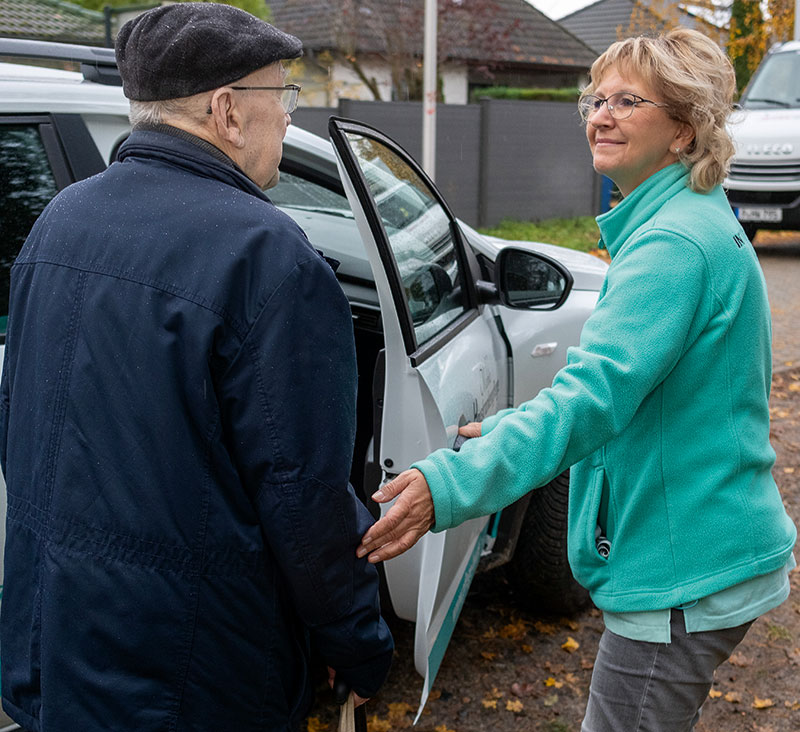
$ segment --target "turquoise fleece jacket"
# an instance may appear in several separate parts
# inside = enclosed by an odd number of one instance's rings
[[[771,377],[771,325],[765,286],[759,263],[719,186],[706,195],[690,191],[686,168],[676,163],[651,176],[611,211],[597,218],[602,237],[612,259],[596,308],[551,386],[516,409],[505,410],[483,421],[482,437],[467,442],[458,453],[442,449],[415,465],[425,475],[433,495],[436,531],[497,511],[572,466],[568,524],[569,559],[574,575],[603,611],[624,612],[667,608],[692,601],[785,565],[797,533],[785,510],[771,471],[775,455],[769,443],[768,401]],[[598,524],[612,544],[607,559],[596,552],[595,533]]]

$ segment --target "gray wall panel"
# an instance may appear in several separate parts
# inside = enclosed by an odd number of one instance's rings
[[[482,100],[480,104],[462,105],[438,105],[437,112],[436,184],[456,215],[472,225],[493,226],[505,218],[528,220],[596,214],[599,209],[600,179],[593,171],[587,141],[574,105],[565,103],[494,100]],[[422,104],[411,102],[373,102],[341,99],[339,109],[300,108],[293,114],[293,122],[299,126],[327,138],[327,121],[331,114],[354,119],[376,127],[394,139],[418,161],[421,157]]]

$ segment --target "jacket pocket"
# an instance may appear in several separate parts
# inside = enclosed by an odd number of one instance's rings
[[[579,484],[573,487],[570,510],[574,513],[570,525],[568,544],[570,565],[576,580],[590,591],[609,579],[609,553],[604,556],[598,548],[598,526],[601,534],[605,537],[606,527],[601,519],[601,508],[607,505],[608,498],[606,489],[605,470],[603,464],[586,470],[587,478],[584,483],[585,488],[582,492]],[[610,541],[607,546],[611,552]]]

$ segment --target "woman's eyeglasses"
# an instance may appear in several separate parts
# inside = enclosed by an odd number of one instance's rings
[[[629,118],[637,106],[641,104],[648,104],[658,107],[667,107],[668,105],[651,101],[640,96],[629,92],[619,92],[603,98],[591,94],[581,97],[578,103],[578,108],[583,120],[588,121],[589,117],[600,110],[603,104],[607,105],[608,112],[613,118],[619,120]]]
[[[295,84],[289,84],[281,87],[267,86],[230,86],[229,88],[236,90],[262,90],[281,91],[281,103],[284,109],[285,113],[290,114],[297,109],[298,97],[302,87]]]

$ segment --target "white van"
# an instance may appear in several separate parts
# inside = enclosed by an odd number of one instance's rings
[[[779,229],[800,230],[800,40],[775,45],[761,63],[741,99],[742,111],[735,116],[729,128],[737,148],[730,173],[724,184],[731,204],[748,237],[752,240],[758,229]]]

